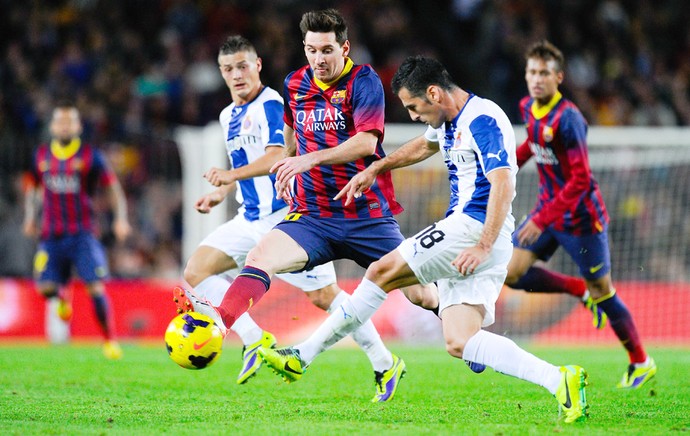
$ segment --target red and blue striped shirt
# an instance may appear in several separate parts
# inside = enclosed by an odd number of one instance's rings
[[[597,183],[593,176],[589,163],[586,138],[587,130],[587,123],[576,105],[557,92],[547,106],[537,108],[532,97],[524,97],[520,103],[520,110],[527,128],[528,138],[517,150],[518,167],[522,165],[534,155],[536,161],[539,177],[539,191],[537,203],[531,214],[531,219],[541,230],[550,227],[557,231],[565,231],[577,235],[595,234],[601,232],[609,221],[607,210]]]
[[[109,187],[115,180],[115,176],[101,152],[88,144],[81,143],[79,139],[75,139],[72,143],[60,150],[58,144],[42,144],[35,150],[31,174],[33,184],[43,186],[43,211],[41,225],[41,239],[77,234],[81,232],[94,232],[94,216],[91,198],[94,188],[99,184]]]
[[[345,164],[318,166],[296,176],[291,211],[324,218],[378,218],[400,213],[403,209],[396,201],[390,172],[381,173],[368,191],[347,206],[344,206],[345,197],[335,202],[333,198],[347,183],[354,176],[375,161],[386,157],[381,145],[384,134],[384,91],[379,77],[370,65],[355,65],[348,58],[343,75],[333,83],[327,85],[314,78],[312,70],[308,65],[286,76],[284,87],[284,122],[295,130],[296,138],[296,154],[300,155],[338,146],[360,132],[375,131],[379,137],[374,154]]]

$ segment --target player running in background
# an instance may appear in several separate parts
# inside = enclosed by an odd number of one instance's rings
[[[120,359],[123,352],[115,339],[112,310],[109,305],[103,281],[109,273],[104,249],[94,235],[94,214],[90,195],[99,184],[107,187],[111,204],[114,210],[113,232],[118,241],[124,241],[131,230],[127,217],[126,199],[120,185],[101,152],[89,144],[81,141],[82,126],[78,109],[72,103],[59,103],[53,112],[50,127],[52,139],[50,143],[41,145],[35,150],[31,174],[32,182],[26,194],[24,229],[26,235],[40,238],[34,266],[38,290],[48,299],[48,310],[54,310],[64,320],[69,320],[72,310],[63,293],[73,267],[84,282],[93,302],[93,307],[104,338],[103,352],[108,359]],[[40,203],[43,209],[40,231],[36,221]]]
[[[247,254],[265,234],[286,216],[288,208],[284,200],[276,198],[275,174],[268,175],[270,167],[284,156],[283,115],[283,100],[278,92],[262,84],[260,77],[262,62],[251,42],[240,36],[230,36],[219,50],[218,61],[221,73],[231,93],[232,103],[220,113],[220,122],[224,134],[227,152],[233,168],[229,170],[213,168],[203,176],[215,185],[221,184],[219,188],[196,201],[195,208],[201,213],[207,213],[222,201],[238,185],[236,199],[241,205],[237,215],[205,238],[188,261],[184,273],[185,280],[194,287],[194,293],[216,306],[220,305],[230,285],[225,272],[244,267]],[[329,312],[338,307],[347,294],[338,287],[333,263],[329,262],[300,273],[277,275],[283,280],[304,290],[314,305]],[[260,368],[262,361],[257,355],[258,346],[271,347],[277,343],[273,335],[259,327],[246,311],[234,321],[230,328],[237,333],[243,342],[243,364],[237,379],[238,385],[246,382]],[[369,322],[353,333],[353,339],[366,353],[376,371],[382,372],[389,368],[392,357],[390,351],[386,348],[373,324]],[[191,309],[182,289],[176,289],[174,298],[180,312]]]
[[[535,292],[554,292],[567,293],[580,298],[593,313],[595,327],[604,328],[607,317],[616,335],[629,353],[630,364],[617,387],[624,388],[638,388],[654,376],[657,370],[654,360],[645,352],[631,314],[612,286],[607,230],[609,219],[604,202],[589,165],[586,137],[587,129],[586,121],[576,106],[562,96],[558,88],[564,77],[564,58],[560,50],[547,41],[541,41],[529,48],[526,54],[526,79],[529,95],[521,100],[520,107],[527,128],[528,138],[517,148],[517,162],[520,167],[534,155],[539,175],[539,196],[535,207],[513,235],[514,251],[508,270],[506,284],[512,288]],[[547,261],[559,246],[563,247],[578,266],[584,280],[550,271],[534,264],[537,260]]]
[[[555,395],[567,422],[585,419],[587,407],[585,395],[586,372],[579,366],[556,367],[526,352],[509,339],[481,329],[492,324],[495,318],[495,304],[503,284],[512,251],[511,234],[515,226],[510,207],[515,194],[516,163],[514,131],[507,116],[495,103],[468,93],[454,84],[449,74],[438,61],[420,56],[407,58],[392,79],[392,89],[399,97],[413,120],[423,122],[429,126],[425,134],[408,142],[389,156],[373,164],[354,177],[337,195],[350,201],[367,195],[378,174],[423,161],[441,150],[449,172],[451,197],[446,217],[402,242],[400,246],[369,266],[363,280],[350,297],[315,332],[308,340],[292,348],[275,350],[261,348],[259,353],[272,368],[288,380],[297,380],[316,356],[373,315],[385,300],[388,292],[400,286],[437,281],[446,348],[450,354],[542,386]]]

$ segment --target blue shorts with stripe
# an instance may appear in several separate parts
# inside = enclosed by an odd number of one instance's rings
[[[80,278],[86,283],[90,283],[102,280],[108,275],[107,261],[104,249],[100,242],[90,233],[78,233],[80,234],[47,239],[40,242],[34,261],[34,270],[36,278],[39,282],[52,282],[60,284],[66,284],[70,278],[73,266]]]
[[[364,268],[393,250],[404,240],[397,222],[393,217],[353,219],[333,218],[317,218],[296,213],[291,213],[273,228],[283,231],[294,240],[307,252],[309,260],[303,269],[307,270],[332,260],[341,259],[351,259]]]
[[[527,219],[513,232],[513,243],[515,247],[531,251],[541,260],[545,261],[549,260],[559,246],[562,246],[577,265],[579,269],[581,276],[587,280],[595,280],[604,276],[610,271],[611,267],[610,253],[606,226],[602,232],[590,235],[581,235],[577,236],[567,232],[556,231],[549,227],[543,231],[539,238],[531,245],[521,246],[517,240],[517,236]]]

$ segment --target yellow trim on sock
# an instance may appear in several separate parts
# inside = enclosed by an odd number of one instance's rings
[[[612,289],[610,293],[600,298],[595,300],[593,298],[593,303],[596,304],[598,304],[611,298],[616,294],[616,290],[614,289]]]

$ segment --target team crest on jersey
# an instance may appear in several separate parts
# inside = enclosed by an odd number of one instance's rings
[[[547,142],[551,142],[553,139],[553,129],[552,127],[547,125],[546,127],[545,125],[542,131],[542,135],[546,143]]]
[[[341,104],[345,101],[346,97],[346,90],[338,90],[334,91],[330,100],[332,104]]]
[[[78,171],[82,170],[84,167],[84,163],[82,159],[76,158],[72,161],[71,165],[73,170]]]
[[[242,128],[243,130],[247,130],[251,128],[252,123],[251,119],[249,115],[246,115],[243,121]]]

